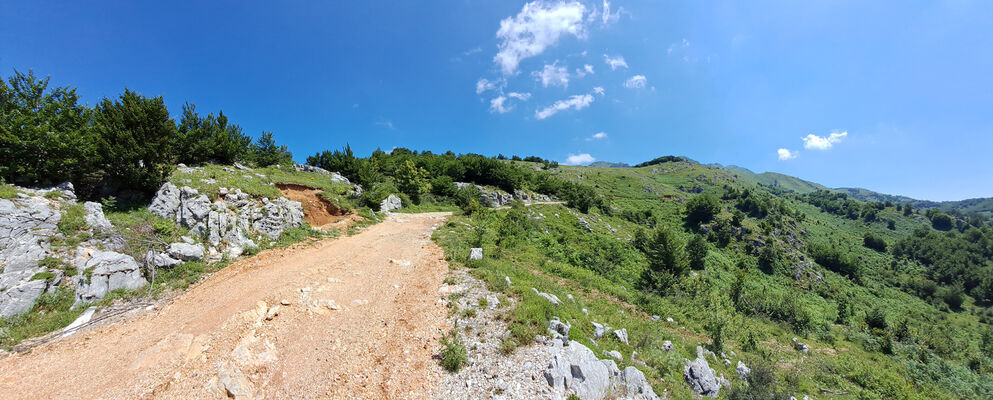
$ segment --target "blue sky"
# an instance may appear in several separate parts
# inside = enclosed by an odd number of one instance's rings
[[[489,0],[485,1],[323,2],[94,2],[0,1],[0,75],[9,76],[15,68],[52,76],[53,83],[74,85],[88,104],[129,87],[147,95],[162,95],[175,116],[187,100],[203,112],[221,110],[253,136],[270,129],[301,161],[318,150],[340,148],[347,141],[359,154],[399,146],[422,150],[536,155],[565,162],[599,160],[635,163],[668,154],[789,174],[833,187],[854,186],[926,199],[946,200],[993,195],[993,1],[689,1],[535,2]]]

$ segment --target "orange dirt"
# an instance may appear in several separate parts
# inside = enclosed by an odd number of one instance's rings
[[[317,188],[299,184],[291,183],[275,183],[275,185],[282,193],[287,198],[301,203],[304,210],[304,218],[307,223],[314,227],[322,227],[328,224],[338,222],[347,212],[321,196],[322,190]]]
[[[428,398],[443,372],[432,357],[437,353],[440,334],[450,328],[445,321],[446,309],[438,294],[448,269],[442,249],[430,241],[431,227],[440,225],[449,214],[443,213],[394,215],[357,235],[320,241],[308,246],[267,251],[232,264],[155,310],[145,311],[133,318],[39,346],[29,352],[0,359],[0,399],[51,399],[55,398],[108,399],[190,399],[235,397],[240,399],[381,398]]]

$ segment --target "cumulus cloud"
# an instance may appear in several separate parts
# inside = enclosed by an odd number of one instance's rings
[[[487,91],[499,89],[503,86],[503,80],[499,79],[494,81],[491,81],[485,78],[482,78],[477,81],[476,86],[476,93],[480,94]]]
[[[796,151],[792,151],[784,148],[781,148],[777,150],[779,161],[783,161],[795,159],[798,155]]]
[[[646,87],[647,83],[647,78],[643,75],[635,75],[628,79],[624,84],[625,87],[635,89],[641,89]]]
[[[578,165],[587,164],[591,163],[595,161],[594,157],[587,153],[575,154],[570,153],[563,164],[570,165]]]
[[[604,53],[605,63],[611,67],[611,70],[615,70],[622,67],[624,68],[628,68],[628,65],[622,56],[618,56],[613,58]]]
[[[586,75],[590,75],[594,74],[594,70],[592,65],[586,64],[585,64],[583,69],[579,69],[577,68],[574,75],[578,78],[582,78],[586,76]]]
[[[536,80],[542,83],[543,87],[554,86],[558,86],[567,87],[569,82],[569,74],[566,67],[562,67],[558,66],[557,61],[550,65],[545,65],[542,70],[533,72],[532,75]]]
[[[835,144],[840,142],[847,136],[848,132],[844,131],[845,132],[832,132],[828,137],[823,137],[811,134],[803,138],[804,148],[815,150],[828,150]]]
[[[604,139],[608,137],[608,135],[604,132],[599,132],[594,134],[590,137],[585,139],[587,140],[585,141],[591,141]]]
[[[540,0],[524,4],[522,9],[516,16],[507,18],[501,21],[496,37],[502,41],[498,46],[499,50],[493,61],[500,65],[503,74],[510,75],[516,72],[521,61],[527,58],[539,55],[549,47],[555,45],[563,35],[571,35],[581,38],[585,37],[584,16],[586,9],[584,5],[578,2],[560,2],[550,3]]]
[[[511,110],[513,106],[505,106],[505,104],[507,97],[502,95],[494,98],[490,101],[490,112],[501,113],[499,114],[505,113]]]
[[[514,98],[523,101],[527,101],[531,97],[531,93],[530,93],[509,92],[507,96],[511,98]]]
[[[564,100],[560,100],[545,108],[536,111],[535,116],[537,120],[542,120],[552,116],[561,111],[567,110],[571,108],[575,110],[580,110],[586,108],[594,101],[594,97],[589,94],[584,94],[582,95],[574,95]]]
[[[603,87],[602,86],[598,86],[593,88],[593,93],[598,95],[603,96],[605,93],[605,91]]]

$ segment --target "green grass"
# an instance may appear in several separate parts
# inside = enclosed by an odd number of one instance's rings
[[[52,293],[43,293],[32,310],[28,313],[4,319],[0,317],[0,347],[8,349],[25,339],[42,335],[62,328],[68,325],[81,314],[85,307],[71,308],[74,301],[74,295],[72,290],[61,288]]]
[[[84,218],[86,213],[81,204],[73,204],[68,206],[64,209],[64,213],[57,225],[59,232],[67,236],[72,235],[87,228],[87,225]]]
[[[508,229],[508,210],[489,211],[468,217],[457,215],[434,233],[433,239],[443,247],[453,267],[466,266],[493,291],[517,299],[516,306],[505,311],[511,334],[500,346],[506,354],[515,346],[531,343],[536,335],[545,333],[551,317],[573,322],[569,337],[597,350],[637,351],[648,368],[630,362],[627,356],[620,366],[634,365],[644,372],[659,394],[665,391],[674,399],[692,398],[682,378],[683,358],[694,359],[696,345],[719,346],[737,353],[746,364],[773,363],[772,389],[793,395],[820,396],[819,388],[847,392],[859,399],[924,399],[987,398],[993,387],[982,379],[993,369],[989,356],[979,351],[983,329],[993,329],[978,319],[985,309],[966,300],[963,312],[952,312],[908,293],[901,285],[907,279],[922,274],[921,267],[894,261],[893,255],[863,247],[863,237],[867,232],[892,244],[919,228],[929,228],[929,223],[887,208],[879,212],[879,221],[868,223],[828,214],[790,194],[772,191],[735,176],[736,172],[689,163],[666,163],[650,167],[617,169],[559,167],[559,176],[594,186],[615,208],[579,214],[562,206],[544,205],[529,207],[527,222],[518,229]],[[662,297],[639,290],[639,278],[647,259],[629,243],[638,229],[649,226],[669,226],[683,242],[694,235],[683,226],[683,200],[698,194],[678,188],[698,187],[719,197],[726,187],[772,197],[790,213],[774,220],[745,217],[742,223],[750,232],[722,247],[709,242],[705,270],[683,276],[675,288]],[[858,281],[815,266],[823,275],[823,282],[795,282],[791,272],[792,261],[782,259],[769,273],[757,268],[755,257],[746,253],[746,241],[766,238],[766,226],[781,230],[776,242],[786,250],[783,231],[794,232],[802,242],[836,247],[856,260],[864,272]],[[885,310],[889,320],[909,320],[914,340],[888,340],[886,335],[868,329],[862,319],[873,309]],[[629,330],[630,346],[609,337],[593,341],[593,321]],[[748,265],[741,291],[745,306],[737,306],[729,299],[741,259]],[[853,304],[854,312],[845,325],[834,324],[841,297]],[[557,296],[565,302],[557,307],[533,293],[531,287]],[[791,339],[796,336],[815,350],[805,356],[793,349]],[[732,366],[710,360],[710,367],[730,378],[736,376]],[[466,263],[470,246],[484,248],[484,260]],[[624,213],[649,210],[651,216],[644,222],[634,222]],[[663,340],[672,340],[677,351],[664,353],[658,349]],[[651,323],[650,315],[674,318],[677,324]],[[730,218],[733,209],[724,201],[718,218]],[[588,220],[592,234],[578,224],[577,216]],[[886,219],[895,220],[895,230],[887,230]],[[576,302],[565,300],[571,293]],[[505,275],[514,283],[507,286]]]
[[[16,198],[19,192],[14,186],[5,184],[0,184],[0,199],[5,199],[10,200]]]
[[[238,189],[254,197],[263,197],[271,199],[282,197],[281,192],[272,183],[294,183],[325,190],[325,196],[333,200],[340,200],[343,195],[352,188],[347,184],[331,182],[331,176],[314,173],[293,171],[292,166],[258,168],[253,172],[239,170],[229,167],[209,164],[196,168],[196,172],[188,173],[175,171],[168,180],[178,187],[187,186],[197,190],[212,199],[217,199],[219,187],[225,187],[231,189]],[[234,172],[226,172],[224,168],[234,169]],[[214,180],[214,183],[208,183],[203,180]],[[256,176],[257,172],[265,177]]]

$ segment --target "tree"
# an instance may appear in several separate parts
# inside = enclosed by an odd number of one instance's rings
[[[168,177],[175,161],[172,150],[177,134],[177,129],[161,97],[148,98],[126,88],[124,92],[117,100],[103,99],[93,110],[93,130],[98,138],[98,144],[100,163],[109,182],[104,182],[112,187],[117,185],[144,192],[154,192]]]
[[[272,132],[267,132],[263,131],[261,135],[257,140],[256,144],[252,145],[251,150],[251,158],[258,167],[266,167],[271,165],[292,163],[292,153],[289,152],[286,145],[277,145],[273,137]]]
[[[689,257],[689,265],[692,270],[701,270],[705,269],[705,258],[708,254],[707,243],[701,235],[694,235],[687,245],[686,250]]]
[[[0,79],[0,177],[10,182],[34,185],[45,185],[68,180],[79,186],[81,177],[91,169],[97,155],[95,140],[89,128],[89,109],[79,104],[75,89],[67,86],[49,89],[49,78],[39,79],[30,71],[26,74],[15,70],[13,75],[6,80]]]
[[[648,267],[644,270],[642,275],[643,283],[646,289],[661,294],[668,290],[674,284],[685,268],[684,245],[668,228],[658,228],[648,243],[645,256],[648,260]]]
[[[203,118],[197,113],[195,105],[186,102],[183,107],[183,112],[178,125],[178,134],[175,141],[175,149],[178,162],[193,164],[208,162],[214,162],[222,164],[231,164],[238,161],[243,161],[250,156],[252,142],[251,138],[244,134],[240,126],[236,124],[229,124],[229,120],[221,110],[216,118],[212,113]]]
[[[416,166],[412,161],[408,159],[397,168],[394,174],[397,184],[399,190],[408,195],[415,204],[419,203],[421,195],[427,190],[427,171],[422,168]]]
[[[946,231],[951,230],[954,226],[952,219],[949,215],[942,213],[936,213],[931,219],[932,227],[937,230]]]
[[[771,237],[766,240],[765,245],[759,252],[758,261],[760,268],[767,274],[771,274],[774,272],[775,268],[779,261],[779,252],[775,245],[775,241]]]
[[[454,197],[458,191],[458,187],[454,183],[451,177],[444,175],[440,175],[431,180],[431,191],[434,195],[446,197]]]
[[[697,227],[699,224],[711,221],[719,211],[719,207],[718,200],[709,194],[705,194],[691,199],[686,202],[686,223],[692,227]]]
[[[887,246],[885,241],[881,238],[872,234],[867,232],[863,237],[863,245],[868,248],[875,250],[879,252],[885,252]]]

